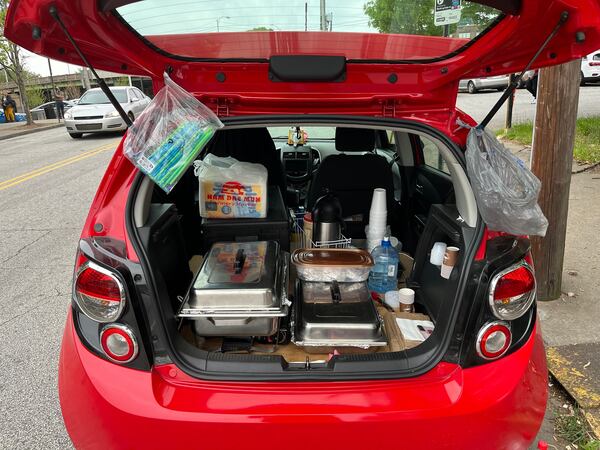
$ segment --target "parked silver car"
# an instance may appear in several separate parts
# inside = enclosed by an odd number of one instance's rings
[[[474,94],[482,90],[491,89],[495,90],[502,91],[507,88],[509,81],[509,75],[502,75],[500,76],[496,76],[484,78],[480,78],[470,79],[461,80],[459,84],[459,90],[467,90],[470,94]]]
[[[82,95],[77,104],[64,115],[66,128],[71,138],[81,138],[84,133],[108,132],[113,131],[126,130],[126,124],[117,111],[111,104],[108,98],[100,88],[95,88],[89,90]],[[145,109],[150,102],[150,98],[135,87],[126,86],[122,87],[110,87],[111,91],[132,121]]]

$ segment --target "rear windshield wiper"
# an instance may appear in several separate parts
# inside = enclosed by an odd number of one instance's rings
[[[50,14],[55,20],[78,54],[84,63],[91,71],[97,83],[101,89],[115,108],[128,127],[132,127],[132,122],[129,116],[126,114],[121,105],[117,100],[107,85],[103,78],[99,76],[91,64],[82,52],[62,21],[59,15],[57,8],[54,6],[50,6],[49,10]],[[34,36],[42,36],[39,27],[36,31],[34,28]]]

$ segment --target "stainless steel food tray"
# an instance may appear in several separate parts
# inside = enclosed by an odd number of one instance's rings
[[[302,346],[335,347],[359,347],[364,348],[388,345],[379,316],[372,300],[366,283],[339,283],[299,282],[297,286],[298,295],[294,315],[294,334],[293,339],[296,344]]]

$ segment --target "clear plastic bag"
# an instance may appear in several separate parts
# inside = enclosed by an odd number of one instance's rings
[[[179,86],[164,73],[165,86],[156,95],[152,101],[128,131],[124,144],[124,154],[137,167],[146,174],[167,193],[172,190],[186,170],[210,140],[217,129],[224,126],[215,114],[192,95]]]
[[[203,160],[194,162],[195,173],[199,180],[199,202],[200,216],[204,218],[226,219],[233,218],[265,218],[267,213],[267,184],[268,172],[264,165],[256,163],[241,162],[232,157],[219,157],[209,153]]]
[[[491,230],[506,232],[517,235],[534,235],[545,236],[548,222],[537,202],[541,186],[539,179],[515,156],[498,141],[495,136],[488,131],[472,127],[468,136],[466,154],[467,171],[471,182],[479,211],[484,221]]]

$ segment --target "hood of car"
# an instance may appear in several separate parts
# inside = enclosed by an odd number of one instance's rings
[[[70,111],[73,117],[77,117],[81,116],[84,117],[104,115],[115,110],[114,106],[111,104],[92,104],[88,105],[77,105],[71,108]]]
[[[521,71],[542,45],[565,13],[569,17],[537,59],[534,68],[565,62],[588,54],[600,46],[600,0],[458,0],[439,0],[428,2],[417,0],[359,0],[316,2],[289,0],[226,0],[207,6],[207,2],[164,2],[160,0],[12,0],[6,17],[5,36],[34,53],[81,66],[83,61],[50,13],[50,8],[55,7],[65,26],[90,62],[97,69],[152,77],[155,90],[162,86],[162,75],[166,70],[176,82],[222,115],[296,113],[300,112],[377,115],[400,117],[436,115],[445,116],[455,108],[459,79],[488,77]]]

